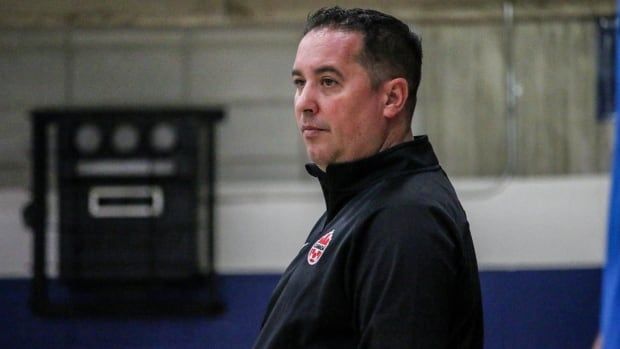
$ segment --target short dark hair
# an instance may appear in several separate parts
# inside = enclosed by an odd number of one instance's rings
[[[303,33],[305,35],[312,30],[326,28],[344,31],[360,32],[364,38],[364,46],[358,58],[360,62],[367,70],[374,88],[378,87],[381,82],[398,77],[403,77],[408,81],[409,95],[407,102],[408,109],[412,115],[417,101],[417,92],[421,77],[422,50],[420,37],[403,22],[392,16],[374,10],[357,8],[351,9],[345,9],[338,7],[322,8],[309,15]]]

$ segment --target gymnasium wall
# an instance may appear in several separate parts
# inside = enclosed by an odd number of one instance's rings
[[[297,27],[285,26],[273,28],[105,29],[0,30],[0,271],[0,308],[7,310],[1,322],[0,347],[125,348],[178,347],[245,348],[252,342],[270,291],[288,261],[300,247],[323,205],[319,188],[303,171],[305,156],[292,115],[292,89],[289,75],[299,34]],[[418,111],[414,119],[414,132],[429,134],[449,175],[453,178],[469,218],[481,268],[488,348],[584,348],[593,339],[597,326],[600,271],[604,250],[611,123],[595,118],[595,24],[590,20],[524,22],[516,27],[517,75],[524,91],[518,103],[519,153],[515,176],[501,178],[507,154],[505,134],[501,26],[495,22],[462,25],[428,24],[421,26],[426,53]],[[137,105],[215,105],[224,107],[228,117],[218,130],[218,191],[216,261],[229,311],[219,318],[205,319],[46,320],[32,316],[27,309],[32,237],[21,221],[21,208],[29,201],[29,110],[39,106],[72,105]]]
[[[26,187],[28,183],[29,140],[28,111],[40,106],[161,105],[207,105],[223,107],[228,115],[217,136],[219,166],[218,173],[220,181],[302,181],[307,179],[302,166],[305,158],[292,113],[292,87],[290,73],[299,34],[297,26],[276,28],[136,29],[0,30],[0,71],[3,87],[0,91],[0,175],[0,186]],[[514,172],[524,176],[604,173],[608,169],[612,130],[610,121],[596,118],[597,32],[595,19],[530,21],[516,24],[511,45],[514,50],[514,67],[508,68],[505,57],[502,23],[430,24],[418,26],[424,42],[425,57],[418,104],[413,123],[415,134],[428,133],[446,170],[453,176],[492,177],[503,174],[508,159],[505,75],[512,68],[520,94],[517,98],[517,137],[513,143],[519,152]]]
[[[517,178],[501,184],[486,180],[455,180],[470,221],[481,272],[487,348],[585,348],[593,340],[598,324],[600,266],[603,258],[608,180],[605,176],[575,176],[566,177]],[[219,286],[227,307],[225,314],[213,317],[184,318],[56,319],[37,318],[31,314],[28,307],[32,238],[20,219],[20,209],[29,199],[24,189],[3,189],[0,193],[0,219],[2,226],[0,237],[0,305],[7,313],[0,321],[2,347],[91,348],[176,348],[181,347],[248,348],[255,336],[270,293],[278,279],[279,274],[304,241],[310,227],[323,208],[322,199],[316,185],[290,183],[281,185],[222,185],[218,196],[216,252],[216,265],[220,274]],[[56,269],[51,265],[50,274]]]

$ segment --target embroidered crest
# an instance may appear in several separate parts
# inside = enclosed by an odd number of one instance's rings
[[[312,265],[316,264],[324,253],[327,247],[331,241],[333,236],[334,230],[332,230],[320,238],[314,243],[312,247],[308,253],[307,260],[308,264]]]

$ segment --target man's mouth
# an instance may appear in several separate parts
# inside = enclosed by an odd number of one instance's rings
[[[309,137],[315,136],[323,132],[328,130],[326,129],[314,126],[306,125],[301,127],[302,136]]]

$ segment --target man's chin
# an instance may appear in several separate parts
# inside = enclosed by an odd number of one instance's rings
[[[309,149],[307,151],[308,157],[311,162],[315,164],[324,171],[328,163],[323,155],[317,152],[314,152]]]

